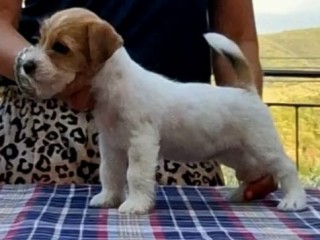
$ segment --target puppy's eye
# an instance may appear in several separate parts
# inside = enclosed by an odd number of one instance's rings
[[[55,42],[52,46],[52,50],[53,50],[58,53],[62,54],[66,54],[71,50],[66,46],[64,45],[60,42]]]

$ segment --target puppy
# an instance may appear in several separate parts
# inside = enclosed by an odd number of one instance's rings
[[[42,24],[39,44],[24,53],[21,66],[18,70],[20,76],[28,81],[22,87],[40,98],[50,98],[65,89],[66,85],[74,80],[77,73],[85,74],[90,80],[96,102],[94,116],[99,132],[99,143],[101,156],[100,175],[103,190],[91,200],[90,205],[111,208],[120,206],[119,211],[123,213],[144,214],[153,208],[155,189],[155,168],[159,159],[163,158],[181,161],[207,160],[214,158],[223,164],[234,169],[237,177],[241,183],[239,187],[229,198],[234,201],[240,201],[247,184],[269,173],[280,182],[284,195],[277,208],[281,210],[303,210],[306,206],[306,197],[305,192],[299,180],[295,166],[284,151],[267,107],[261,100],[255,89],[252,75],[246,59],[237,45],[226,37],[213,33],[204,34],[205,39],[217,53],[228,58],[233,65],[239,79],[235,82],[231,82],[232,87],[213,87],[207,84],[174,82],[165,77],[145,69],[130,58],[124,46],[121,36],[107,23],[88,10],[73,8],[56,13]],[[128,182],[128,197],[123,193]]]

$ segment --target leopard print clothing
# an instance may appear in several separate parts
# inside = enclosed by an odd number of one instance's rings
[[[12,184],[35,183],[79,184],[84,183],[99,183],[99,157],[97,132],[94,126],[94,122],[90,113],[77,112],[69,109],[66,104],[56,99],[37,102],[23,97],[19,92],[16,86],[9,86],[4,90],[0,105],[0,183]],[[165,160],[159,163],[156,174],[158,184],[201,185],[215,186],[224,184],[220,166],[214,161],[206,163],[188,164],[183,164]]]

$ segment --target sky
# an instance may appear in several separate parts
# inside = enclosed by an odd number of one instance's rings
[[[320,0],[253,0],[256,22],[257,29],[259,34],[264,34],[268,33],[279,32],[287,30],[296,29],[315,27],[320,27]]]

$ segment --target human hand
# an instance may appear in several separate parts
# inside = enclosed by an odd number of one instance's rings
[[[277,190],[278,189],[278,185],[275,181],[273,177],[270,175],[268,175],[258,180],[253,182],[248,185],[244,192],[243,200],[245,201],[249,201],[258,199],[262,199],[268,195],[268,194]]]
[[[88,111],[93,109],[94,105],[94,101],[90,88],[88,80],[82,75],[78,75],[75,80],[68,84],[64,91],[58,94],[57,97],[67,103],[68,106],[72,109],[80,111]]]

